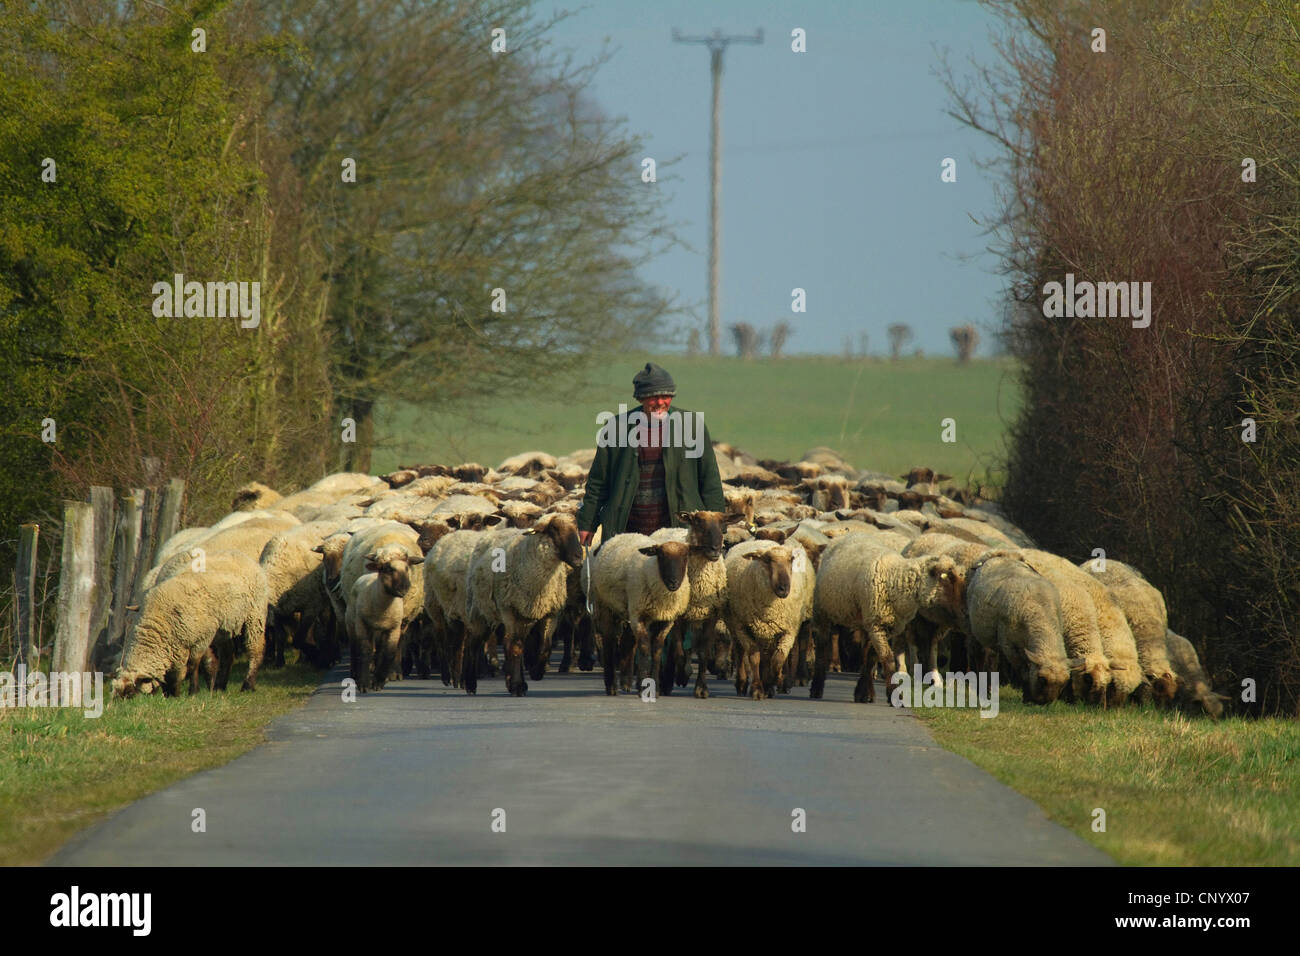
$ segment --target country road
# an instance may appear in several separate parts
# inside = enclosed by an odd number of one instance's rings
[[[339,667],[303,707],[274,721],[267,742],[225,766],[193,776],[126,808],[76,837],[46,862],[54,865],[783,864],[1105,865],[1110,858],[1044,817],[1041,809],[963,759],[937,747],[920,720],[888,706],[878,682],[876,704],[851,705],[853,677],[831,675],[824,701],[809,701],[806,687],[770,701],[739,700],[726,682],[711,681],[712,699],[700,702],[679,690],[650,704],[631,694],[607,699],[598,674],[549,674],[518,700],[506,695],[501,678],[483,681],[476,698],[431,681],[403,681],[351,704],[341,701]],[[205,810],[206,832],[191,832],[194,809]],[[806,832],[791,829],[796,807],[806,812]]]

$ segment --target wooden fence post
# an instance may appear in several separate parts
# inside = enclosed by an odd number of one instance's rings
[[[17,562],[15,572],[17,619],[17,660],[27,667],[34,663],[31,658],[33,640],[34,604],[34,584],[36,573],[36,555],[39,531],[38,524],[23,524],[20,528]]]
[[[92,609],[89,625],[89,642],[87,660],[94,660],[96,648],[109,637],[110,616],[113,593],[112,562],[115,546],[115,504],[112,488],[91,486],[91,506],[93,511],[95,568]]]
[[[65,500],[58,607],[53,657],[51,671],[80,672],[84,670],[89,650],[89,632],[93,607],[96,554],[94,546],[94,512],[88,503]]]
[[[153,558],[151,567],[156,565],[162,548],[168,539],[176,533],[185,486],[184,479],[172,478],[163,492],[155,543],[152,552]]]
[[[109,643],[118,644],[123,640],[126,624],[126,605],[130,603],[141,530],[141,511],[138,498],[133,494],[123,494],[119,500],[116,552],[117,556],[112,607],[112,616],[109,634]]]
[[[130,605],[139,605],[143,594],[143,580],[152,565],[152,559],[155,552],[160,496],[156,488],[145,488],[143,492],[139,544],[132,579]]]

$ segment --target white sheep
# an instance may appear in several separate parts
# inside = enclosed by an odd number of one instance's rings
[[[726,618],[728,630],[740,652],[737,667],[736,690],[739,697],[747,692],[755,701],[775,696],[786,661],[805,622],[811,618],[815,571],[803,547],[796,542],[788,546],[771,541],[755,540],[737,545],[726,555],[727,589]]]
[[[1106,703],[1116,706],[1122,705],[1145,684],[1137,653],[1136,644],[1126,619],[1103,584],[1065,558],[1038,549],[1022,549],[1020,553],[1031,566],[1052,581],[1061,595],[1067,649],[1076,660],[1082,658],[1084,672],[1088,676],[1075,692],[1082,691],[1086,699],[1097,702],[1098,685],[1104,685]]]
[[[587,595],[592,605],[593,627],[603,644],[602,655],[606,693],[615,696],[619,690],[630,691],[641,686],[643,676],[642,662],[649,662],[651,675],[659,676],[664,640],[675,622],[688,609],[691,589],[686,585],[689,548],[679,541],[655,541],[647,535],[624,533],[604,541],[591,560]]]
[[[528,675],[539,681],[545,674],[557,621],[568,600],[568,575],[584,561],[575,518],[564,514],[550,514],[527,530],[511,529],[485,533],[483,542],[477,546],[468,571],[467,638],[475,643],[466,652],[474,662],[483,637],[503,628],[505,680],[508,692],[517,697],[527,693],[524,673],[526,640],[536,625],[540,637]],[[467,667],[466,689],[470,689]]]
[[[862,667],[854,695],[855,702],[873,702],[872,660],[879,657],[887,687],[896,669],[906,673],[905,643],[900,642],[908,625],[921,609],[944,609],[951,614],[959,614],[962,600],[954,560],[942,554],[908,558],[878,542],[871,534],[851,534],[834,540],[821,556],[816,578],[814,623],[817,640],[815,671],[809,696],[820,699],[829,662],[831,635],[862,634],[865,640]]]
[[[419,534],[406,524],[394,521],[386,521],[357,531],[344,546],[339,575],[338,592],[345,605],[356,582],[366,571],[365,566],[371,553],[386,546],[395,545],[404,548],[410,558],[423,558]],[[420,640],[419,633],[410,633],[413,625],[418,632],[418,622],[423,609],[423,569],[420,562],[412,560],[408,572],[409,593],[404,598],[403,640]],[[393,662],[395,667],[400,668],[402,656],[398,655]],[[395,671],[388,679],[398,679],[401,671]]]
[[[293,645],[317,667],[329,667],[338,657],[333,614],[320,572],[322,552],[318,547],[338,530],[335,522],[317,521],[302,524],[278,533],[266,543],[258,560],[267,578],[269,607],[275,620],[274,629],[274,666],[283,666],[287,630],[294,616],[298,616]],[[305,642],[309,632],[314,630],[315,645],[309,648]]]
[[[406,543],[394,542],[376,546],[365,555],[364,573],[355,580],[348,595],[345,623],[350,642],[350,674],[361,691],[382,690],[398,662],[407,599],[412,590],[412,571],[423,563],[423,555],[412,556]]]
[[[463,529],[451,532],[437,541],[428,553],[424,571],[425,587],[424,608],[433,641],[438,650],[442,681],[457,688],[462,687],[465,667],[473,667],[477,678],[477,658],[466,661],[464,656],[468,590],[467,574],[474,550],[484,531]],[[498,521],[497,516],[488,516]]]
[[[1194,647],[1190,641],[1168,629],[1166,635],[1167,655],[1179,678],[1179,690],[1175,702],[1187,710],[1201,709],[1214,720],[1223,716],[1224,702],[1230,699],[1213,691],[1209,678],[1202,667]]]
[[[1059,591],[1049,580],[1026,563],[1020,555],[1003,550],[989,550],[970,567],[965,581],[965,604],[970,635],[988,651],[999,653],[1015,671],[1026,703],[1048,704],[1057,698],[1072,676],[1064,638],[1064,618]]]
[[[208,567],[204,571],[183,570],[153,585],[144,596],[139,612],[126,638],[120,665],[112,680],[115,696],[130,696],[136,693],[151,693],[158,685],[168,694],[177,694],[188,670],[191,691],[197,690],[197,669],[212,646],[221,660],[211,687],[224,690],[234,653],[233,640],[242,634],[249,652],[249,668],[242,690],[255,690],[257,672],[263,656],[267,590],[266,578],[256,562],[237,552],[215,552],[207,558]]]
[[[702,700],[708,697],[706,667],[713,659],[714,643],[717,625],[725,613],[727,590],[726,566],[723,559],[725,531],[728,525],[744,521],[743,515],[700,510],[692,512],[679,512],[678,517],[687,527],[660,529],[650,536],[654,541],[671,540],[688,545],[688,579],[690,586],[690,603],[667,639],[670,643],[667,659],[676,666],[666,665],[659,678],[661,693],[670,694],[674,683],[684,686],[689,678],[686,656],[682,647],[683,631],[688,624],[693,630],[692,639],[698,663],[694,695]]]
[[[278,492],[262,483],[254,481],[246,484],[237,490],[232,501],[232,511],[248,511],[266,508],[279,502],[283,496]]]
[[[1104,562],[1104,570],[1097,570],[1098,562],[1093,558],[1079,564],[1080,569],[1091,574],[1106,586],[1112,598],[1124,613],[1133,635],[1140,664],[1157,703],[1172,704],[1178,692],[1178,677],[1170,660],[1167,648],[1168,613],[1163,595],[1134,568],[1124,563],[1110,559]]]

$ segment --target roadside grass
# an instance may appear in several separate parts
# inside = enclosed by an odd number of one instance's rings
[[[1300,865],[1300,721],[1231,719],[1216,722],[1147,707],[1113,710],[1088,709],[1057,703],[1046,708],[1024,705],[1011,690],[1002,697],[997,717],[983,719],[975,709],[916,709],[940,745],[964,757],[1040,805],[1049,816],[1123,864],[1177,866]],[[1094,809],[1104,809],[1106,832],[1093,832]]]
[[[997,486],[1002,483],[996,470],[1007,425],[1017,415],[1020,400],[1012,361],[983,359],[959,366],[953,359],[855,360],[813,356],[750,359],[634,354],[604,358],[567,391],[544,391],[524,381],[515,396],[435,411],[407,405],[378,408],[372,470],[379,474],[409,463],[476,461],[492,467],[508,456],[531,449],[559,455],[595,445],[597,412],[616,411],[620,401],[633,405],[631,377],[648,359],[662,364],[674,377],[681,406],[701,413],[713,439],[736,445],[760,458],[795,459],[810,448],[824,444],[839,451],[852,466],[902,475],[914,465],[926,465],[954,476],[961,483],[978,481]],[[948,417],[955,421],[955,442],[942,442],[941,422]]]
[[[224,764],[262,742],[267,723],[303,702],[319,685],[323,674],[306,665],[290,664],[280,670],[261,669],[256,693],[238,692],[247,666],[238,663],[229,677],[232,691],[164,699],[161,694],[112,701],[106,685],[103,715],[91,719],[75,708],[0,708],[0,866],[27,865],[41,862],[77,831],[96,822],[114,810],[196,772]]]

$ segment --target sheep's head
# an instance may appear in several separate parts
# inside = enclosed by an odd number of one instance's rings
[[[411,587],[409,567],[420,564],[424,561],[424,557],[411,557],[401,546],[388,546],[371,551],[366,557],[365,567],[367,571],[377,573],[384,592],[394,597],[405,597]]]
[[[135,672],[119,670],[115,675],[112,681],[112,693],[114,697],[128,699],[139,694],[150,694],[162,686],[160,681],[148,675],[139,674]]]
[[[417,519],[405,522],[419,535],[418,543],[422,553],[426,556],[439,539],[445,535],[455,530],[448,522],[437,519]]]
[[[347,544],[351,537],[351,532],[338,532],[326,538],[320,545],[315,546],[311,550],[322,555],[322,569],[323,579],[327,589],[333,592],[339,587],[343,554]]]
[[[1096,706],[1102,705],[1107,698],[1107,692],[1111,682],[1109,667],[1103,662],[1094,662],[1090,664],[1084,659],[1076,659],[1072,661],[1071,682],[1075,701],[1083,701]]]
[[[765,567],[771,592],[778,598],[784,599],[789,596],[791,590],[792,570],[794,555],[791,549],[781,545],[764,550],[747,552],[742,556],[746,559],[761,562]]]
[[[788,535],[787,530],[765,527],[761,527],[755,532],[754,537],[759,540],[767,540],[772,541],[779,545],[784,543]]]
[[[232,501],[232,511],[248,511],[260,509],[280,499],[280,494],[262,483],[256,482],[250,482],[236,491]]]
[[[689,543],[691,548],[703,552],[709,561],[721,559],[724,549],[724,536],[728,524],[739,524],[745,520],[743,514],[698,510],[691,512],[679,512],[678,517],[689,529]]]
[[[1151,685],[1153,697],[1160,703],[1165,704],[1172,703],[1176,696],[1179,688],[1178,678],[1171,672],[1166,672],[1146,675]]]
[[[1069,681],[1070,675],[1068,669],[1059,664],[1045,664],[1035,668],[1031,667],[1028,671],[1027,678],[1023,693],[1026,702],[1046,705],[1058,699]]]
[[[686,579],[689,548],[684,542],[666,541],[652,546],[648,546],[638,549],[640,554],[656,558],[659,577],[669,592],[676,592]]]
[[[583,560],[583,549],[579,539],[576,519],[572,515],[561,513],[553,513],[545,516],[524,533],[542,535],[553,544],[557,553],[564,562],[572,568],[581,567]]]
[[[959,626],[964,609],[965,587],[965,575],[961,574],[956,563],[950,555],[943,554],[926,556],[916,559],[923,577],[923,591],[919,605],[943,618],[951,626]]]

